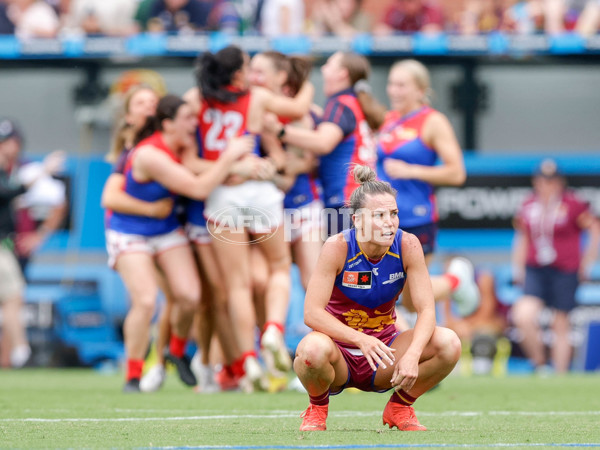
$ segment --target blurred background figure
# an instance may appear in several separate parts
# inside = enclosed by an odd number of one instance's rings
[[[575,31],[576,31],[584,36],[589,36],[597,33],[600,28],[600,0],[587,0],[583,9],[577,17],[577,20],[575,26]]]
[[[359,33],[370,33],[373,27],[373,17],[366,11],[362,9],[362,0],[318,0],[313,3],[310,18],[310,33],[316,36],[325,35],[334,35],[342,37],[352,37]]]
[[[14,25],[15,29],[15,35],[21,39],[30,38],[51,38],[56,36],[59,30],[60,25],[59,18],[54,9],[45,2],[41,0],[9,0],[7,8],[7,16]]]
[[[0,35],[7,35],[14,34],[15,26],[12,20],[8,16],[7,10],[9,5],[4,1],[0,1]]]
[[[530,34],[543,33],[546,26],[546,2],[543,0],[527,0],[515,2],[512,6],[506,7],[503,19],[502,31],[511,32],[518,34]]]
[[[502,29],[506,7],[512,3],[511,0],[466,0],[459,19],[458,31],[462,34],[468,35],[493,32]]]
[[[19,177],[13,173],[14,161],[20,147],[21,135],[13,122],[7,119],[0,119],[0,303],[2,307],[2,339],[0,347],[1,353],[0,360],[2,364],[17,368],[23,367],[31,357],[31,352],[22,318],[23,292],[25,285],[24,278],[15,253],[15,219],[14,200],[34,187],[38,183],[60,170],[63,161],[55,155],[49,155],[41,165],[42,169],[27,177],[25,182],[19,182]]]
[[[374,32],[378,34],[406,33],[421,32],[440,32],[443,28],[443,17],[442,10],[438,5],[426,0],[394,0],[385,13],[381,22],[375,25]]]
[[[26,276],[26,267],[31,257],[51,235],[63,226],[68,212],[65,182],[48,173],[46,165],[50,160],[58,172],[63,170],[65,153],[61,151],[51,152],[43,162],[28,161],[23,158],[22,152],[24,140],[19,128],[15,122],[8,119],[3,118],[1,136],[6,169],[10,175],[16,178],[20,184],[29,186],[27,191],[17,198],[13,206],[16,220],[15,227],[16,234],[15,249],[22,271]]]
[[[480,294],[480,302],[476,310],[469,315],[463,317],[455,310],[449,298],[443,301],[443,324],[457,333],[463,345],[463,359],[472,363],[462,373],[489,374],[494,367],[494,360],[497,355],[502,358],[501,367],[494,371],[494,375],[503,374],[506,370],[505,364],[509,355],[510,343],[504,336],[507,326],[508,306],[501,303],[496,294],[496,282],[493,271],[476,268],[475,273],[475,278]],[[449,257],[447,263],[451,261]]]
[[[240,19],[233,4],[226,0],[209,1],[205,0],[146,0],[141,3],[135,18],[141,23],[143,29],[153,32],[184,32],[192,33],[196,31],[215,31],[238,32],[240,25]]]
[[[553,314],[551,327],[553,334],[550,351],[550,360],[555,371],[561,374],[569,370],[571,361],[570,325],[569,312],[576,307],[575,294],[580,281],[587,279],[597,256],[600,239],[600,225],[590,210],[589,206],[566,188],[566,181],[554,160],[546,159],[539,165],[533,177],[534,193],[523,204],[514,221],[516,232],[513,254],[514,274],[515,281],[524,284],[523,295],[514,305],[511,312],[511,318],[520,334],[521,340],[520,345],[538,372],[549,370],[545,344],[542,339],[539,318],[544,308],[549,308]],[[588,231],[588,241],[583,252],[581,252],[583,231]]]
[[[284,35],[299,36],[304,32],[305,9],[303,0],[265,0],[262,9],[261,13],[262,35],[269,37],[274,37]]]
[[[72,32],[116,36],[126,36],[139,32],[139,27],[134,19],[138,3],[136,0],[72,0],[69,7],[69,12],[64,19],[64,28]]]

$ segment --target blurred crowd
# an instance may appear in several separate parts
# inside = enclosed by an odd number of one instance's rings
[[[551,34],[573,31],[586,35],[596,34],[600,21],[600,0],[0,0],[0,34],[14,34],[19,38],[91,35],[126,36],[141,32],[195,33],[219,30],[236,34],[274,36],[305,34],[311,36],[335,35],[348,38],[360,33],[370,33],[381,36],[397,33],[436,32],[469,35],[499,32],[522,34],[546,33]]]

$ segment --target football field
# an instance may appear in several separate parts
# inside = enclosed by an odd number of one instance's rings
[[[301,421],[299,415],[307,406],[307,395],[295,392],[242,394],[235,392],[197,395],[171,375],[162,391],[151,394],[121,394],[122,378],[120,374],[105,375],[89,370],[44,370],[0,371],[0,448],[143,448],[164,447],[187,448],[285,449],[321,448],[326,449],[349,448],[355,449],[370,448],[506,447],[513,448],[600,447],[600,375],[574,375],[559,377],[512,376],[503,378],[450,376],[438,388],[418,399],[415,409],[421,423],[428,427],[428,432],[400,432],[382,426],[381,414],[389,394],[346,392],[331,398],[327,432],[298,432]]]

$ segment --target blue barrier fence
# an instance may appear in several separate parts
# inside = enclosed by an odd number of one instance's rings
[[[584,37],[574,33],[565,33],[557,35],[513,35],[498,32],[472,36],[418,33],[380,37],[367,34],[361,34],[351,38],[328,36],[312,38],[308,36],[285,36],[271,39],[256,35],[242,36],[216,32],[207,34],[187,35],[173,35],[158,33],[144,33],[128,37],[94,36],[67,36],[56,39],[34,39],[20,40],[13,36],[0,36],[0,59],[40,59],[100,58],[126,56],[134,57],[177,56],[193,57],[206,50],[216,51],[230,44],[237,45],[251,53],[269,50],[276,50],[286,53],[325,55],[338,51],[353,51],[371,56],[395,56],[410,55],[433,56],[510,56],[518,58],[530,54],[551,55],[571,55],[596,54],[600,52],[600,35]]]

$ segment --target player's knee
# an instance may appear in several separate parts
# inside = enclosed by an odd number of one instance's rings
[[[156,303],[156,293],[148,293],[146,294],[137,296],[137,298],[132,299],[133,307],[137,313],[142,315],[149,321],[151,321],[155,309]]]
[[[438,357],[447,364],[456,364],[460,357],[461,353],[461,341],[455,332],[446,328],[438,328],[436,331],[437,336],[436,343]]]
[[[323,342],[324,340],[320,337],[318,333],[311,333],[302,340],[298,347],[294,364],[295,367],[299,366],[308,369],[320,368],[329,363],[329,359],[330,353],[327,349],[327,342]]]
[[[528,298],[523,298],[516,302],[512,309],[511,316],[514,324],[519,328],[536,326],[539,318],[540,308],[536,302]]]
[[[200,293],[199,289],[190,288],[189,290],[182,290],[178,292],[174,293],[177,302],[182,311],[187,312],[193,313],[198,307],[200,302]]]

